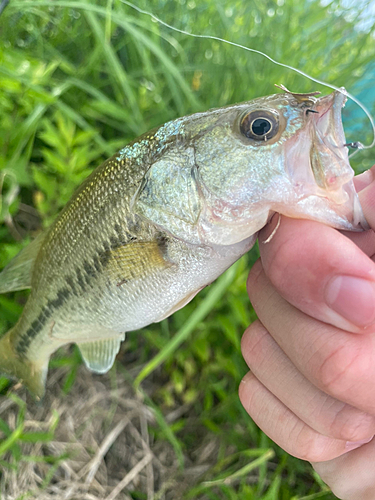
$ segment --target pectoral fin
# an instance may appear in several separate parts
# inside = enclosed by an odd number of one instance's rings
[[[160,243],[156,241],[148,242],[134,242],[117,248],[112,250],[106,268],[106,272],[109,276],[111,281],[115,280],[117,286],[121,286],[131,280],[145,277],[153,274],[155,271],[169,268],[174,265],[165,259],[162,252]]]
[[[0,274],[0,293],[5,293],[7,292],[31,288],[31,281],[33,266],[37,255],[44,240],[45,233],[41,233],[36,239],[32,241],[29,245],[19,252],[3,270]]]
[[[112,366],[115,360],[115,358],[120,349],[120,343],[125,339],[125,334],[123,334],[119,337],[117,337],[108,339],[98,340],[91,342],[79,343],[78,345],[83,359],[87,367],[92,371],[96,373],[106,373]]]

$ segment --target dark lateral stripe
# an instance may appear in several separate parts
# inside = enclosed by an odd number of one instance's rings
[[[119,224],[115,224],[114,226],[114,230],[116,234],[110,236],[110,241],[112,249],[114,249],[127,244],[131,241],[135,239],[135,237],[129,232],[125,230]]]
[[[110,244],[106,241],[103,241],[102,245],[103,245],[104,252],[110,252],[111,248]]]
[[[118,237],[116,236],[110,236],[110,243],[112,248],[115,248],[120,245],[120,241]]]
[[[86,282],[84,278],[84,276],[80,268],[78,268],[77,270],[76,268],[76,273],[77,281],[83,293],[84,290],[85,291],[87,283]]]
[[[95,277],[96,273],[94,266],[87,261],[84,261],[83,264],[83,268],[86,275],[90,278],[91,278]]]
[[[77,288],[75,283],[72,277],[71,276],[67,276],[69,277],[66,277],[66,282],[71,290],[73,294],[77,294]]]
[[[114,228],[116,232],[118,235],[122,235],[123,232],[121,227],[117,222],[114,226]]]
[[[48,300],[46,305],[42,308],[39,314],[19,340],[16,347],[17,353],[24,356],[32,341],[40,332],[44,327],[46,323],[56,310],[62,307],[71,296],[80,296],[85,292],[93,279],[102,273],[110,258],[110,246],[107,244],[103,245],[104,250],[94,255],[90,262],[87,260],[83,262],[82,267],[76,268],[74,274],[66,277],[66,285],[59,290],[54,298]]]
[[[68,299],[72,294],[72,290],[70,290],[66,287],[62,287],[57,293],[56,297],[53,299],[49,299],[47,303],[41,310],[37,318],[32,322],[30,326],[26,331],[24,335],[22,335],[16,347],[17,353],[21,355],[25,355],[29,346],[32,341],[44,327],[47,321],[51,316],[55,310],[61,307]]]
[[[96,272],[98,273],[99,272],[102,270],[102,265],[100,259],[98,255],[95,255],[93,258],[92,262]]]
[[[73,293],[66,287],[59,290],[55,299],[52,300],[48,300],[46,307],[45,305],[46,308],[49,312],[49,316],[52,314],[53,310],[60,308],[66,301],[70,296]]]

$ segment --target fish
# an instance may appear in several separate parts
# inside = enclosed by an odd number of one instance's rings
[[[14,258],[0,274],[0,293],[29,288],[31,292],[19,320],[0,340],[0,373],[21,381],[36,398],[44,396],[49,358],[59,347],[71,343],[77,344],[85,364],[92,372],[105,373],[111,368],[127,331],[137,330],[166,318],[189,302],[198,292],[211,283],[252,247],[259,232],[276,212],[289,217],[315,220],[341,230],[361,231],[368,228],[353,183],[354,173],[349,162],[341,115],[346,98],[344,89],[318,98],[315,93],[305,94],[293,93],[282,87],[284,92],[175,119],[138,137],[98,167],[81,185],[52,225]]]

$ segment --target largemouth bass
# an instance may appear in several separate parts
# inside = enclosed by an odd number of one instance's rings
[[[20,253],[0,274],[0,292],[32,287],[20,321],[0,339],[0,372],[20,380],[38,397],[43,395],[49,358],[56,349],[67,343],[76,343],[88,368],[100,374],[110,369],[126,332],[160,321],[188,303],[200,290],[214,280],[253,246],[259,231],[275,212],[291,217],[313,219],[339,229],[361,230],[367,227],[353,184],[353,171],[350,167],[341,119],[341,109],[345,101],[344,91],[317,98],[312,94],[286,92],[177,119],[141,136],[98,167],[76,192],[50,229]]]

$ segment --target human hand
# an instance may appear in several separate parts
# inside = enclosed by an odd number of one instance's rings
[[[259,319],[246,330],[242,340],[242,352],[251,371],[244,378],[239,388],[240,398],[246,410],[263,431],[289,453],[310,462],[339,498],[345,500],[373,500],[375,496],[375,439],[371,441],[375,431],[375,232],[342,234],[335,230],[312,221],[290,219],[282,217],[280,226],[269,243],[263,243],[272,232],[278,220],[275,216],[272,222],[259,234],[261,259],[253,266],[248,279],[248,294]],[[375,228],[375,167],[355,180],[365,215],[371,227]]]

